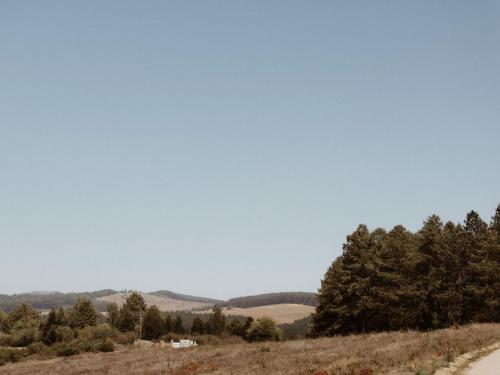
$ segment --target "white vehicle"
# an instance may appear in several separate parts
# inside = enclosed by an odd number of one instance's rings
[[[195,341],[184,339],[185,340],[181,340],[178,342],[173,342],[175,341],[171,340],[171,346],[176,349],[181,348],[196,347],[197,345],[196,341]]]

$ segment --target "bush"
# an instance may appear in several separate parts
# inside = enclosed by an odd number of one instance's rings
[[[12,346],[12,335],[8,334],[0,333],[0,346]]]
[[[99,341],[96,346],[96,350],[100,352],[113,352],[114,350],[114,342],[109,339],[102,339],[104,340]]]
[[[67,342],[72,341],[75,337],[75,333],[70,327],[64,326],[60,326],[56,328],[56,341],[59,342]]]
[[[16,362],[20,360],[24,355],[24,351],[25,350],[0,348],[0,365],[2,365],[9,362]]]
[[[124,345],[129,345],[133,344],[136,338],[136,334],[133,332],[123,332],[125,333],[120,333],[115,337],[115,341],[119,344]]]
[[[264,317],[258,319],[252,323],[248,332],[247,337],[248,341],[279,341],[281,337],[281,332],[279,328],[277,328],[275,322],[269,318]]]
[[[106,323],[104,323],[97,326],[88,326],[77,331],[77,336],[79,339],[92,340],[97,340],[110,338],[114,338],[117,334],[116,330]]]
[[[26,354],[29,355],[40,353],[45,353],[48,351],[48,347],[42,342],[34,342],[26,347]]]
[[[27,328],[15,333],[14,336],[14,346],[20,347],[24,347],[29,345],[37,340],[38,336],[38,330],[31,328]]]
[[[80,351],[78,347],[73,343],[69,343],[63,342],[64,343],[55,344],[54,349],[55,352],[57,356],[63,357],[67,357],[79,354]]]

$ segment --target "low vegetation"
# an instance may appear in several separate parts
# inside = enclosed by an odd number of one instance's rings
[[[367,334],[281,342],[270,342],[250,344],[236,343],[217,345],[207,345],[184,350],[177,350],[170,348],[128,348],[111,353],[78,355],[66,360],[58,359],[47,361],[30,361],[6,365],[0,371],[9,375],[46,374],[123,374],[128,375],[141,374],[171,374],[175,375],[214,374],[264,375],[271,374],[304,375],[373,375],[377,374],[422,375],[432,374],[434,370],[447,364],[462,353],[478,349],[500,340],[500,324],[475,324],[470,326],[425,332],[414,331]]]
[[[115,304],[108,304],[106,317],[97,312],[91,301],[87,299],[81,299],[69,309],[60,308],[51,310],[47,316],[42,316],[29,305],[22,304],[8,314],[0,311],[0,365],[10,362],[16,362],[27,357],[49,358],[54,356],[68,357],[88,352],[111,352],[115,350],[115,345],[131,345],[136,339],[169,341],[189,337],[195,339],[201,344],[221,345],[221,343],[250,341],[281,340],[281,332],[272,319],[254,320],[250,318],[235,317],[228,319],[217,306],[208,314],[187,313],[192,318],[191,325],[188,329],[180,314],[173,315],[162,312],[154,305],[148,307],[140,293],[132,292],[123,305],[119,307]]]

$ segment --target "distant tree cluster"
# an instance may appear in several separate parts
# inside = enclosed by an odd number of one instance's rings
[[[0,365],[9,360],[14,361],[20,357],[36,353],[42,353],[64,356],[91,351],[110,351],[114,350],[113,338],[116,338],[116,332],[107,324],[102,319],[89,299],[81,298],[70,308],[65,309],[61,307],[50,311],[46,317],[40,315],[38,311],[28,304],[20,304],[8,314],[0,311],[0,349],[5,353],[13,353],[17,355],[0,358]],[[9,349],[2,349],[1,347],[26,347],[24,351],[16,350],[9,352]]]
[[[317,306],[318,301],[316,293],[302,292],[282,292],[280,293],[271,293],[252,296],[234,298],[230,299],[225,304],[230,307],[245,308],[277,304],[300,304],[312,306]]]
[[[281,337],[281,332],[272,319],[259,319],[255,321],[250,317],[242,322],[240,318],[233,318],[229,324],[220,307],[215,306],[210,314],[179,313],[175,315],[163,313],[154,305],[147,307],[140,293],[133,292],[127,299],[124,305],[120,308],[115,304],[108,304],[108,323],[122,332],[137,331],[141,338],[149,340],[154,340],[170,334],[212,335],[217,336],[232,335],[241,337],[248,341],[256,341],[275,340]],[[182,318],[183,315],[193,317],[191,326],[186,328]]]
[[[110,289],[106,289],[93,292],[73,293],[48,292],[38,293],[29,293],[9,295],[4,295],[0,294],[0,310],[7,312],[13,311],[15,309],[22,303],[29,305],[36,309],[43,310],[47,310],[60,307],[69,307],[74,305],[81,299],[90,299],[99,311],[105,311],[106,304],[108,303],[94,300],[97,298],[117,293],[116,291]]]
[[[319,292],[319,303],[313,318],[312,335],[329,335],[388,330],[411,329],[426,330],[473,322],[500,322],[500,204],[488,226],[475,211],[468,213],[463,225],[450,222],[443,224],[437,215],[430,216],[419,231],[412,233],[399,225],[388,231],[379,228],[370,232],[365,225],[361,225],[349,236],[343,247],[343,254],[332,263],[326,273]]]

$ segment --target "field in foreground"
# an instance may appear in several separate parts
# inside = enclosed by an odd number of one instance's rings
[[[489,345],[500,340],[500,324],[476,324],[468,326],[424,333],[420,332],[401,332],[385,333],[271,343],[223,345],[219,346],[205,346],[182,350],[154,348],[150,349],[128,348],[112,353],[86,354],[64,359],[58,358],[44,361],[34,360],[1,366],[0,373],[16,375],[25,374],[158,374],[184,375],[205,374],[276,374],[357,375],[388,374],[394,375],[413,374],[431,374],[434,369],[445,364],[456,355]]]
[[[226,308],[222,309],[225,315],[249,316],[255,319],[263,317],[268,317],[273,319],[277,324],[290,323],[308,316],[314,312],[315,307],[301,304],[275,304],[271,305],[245,308]],[[209,310],[202,311],[200,312],[208,313],[211,311]]]

